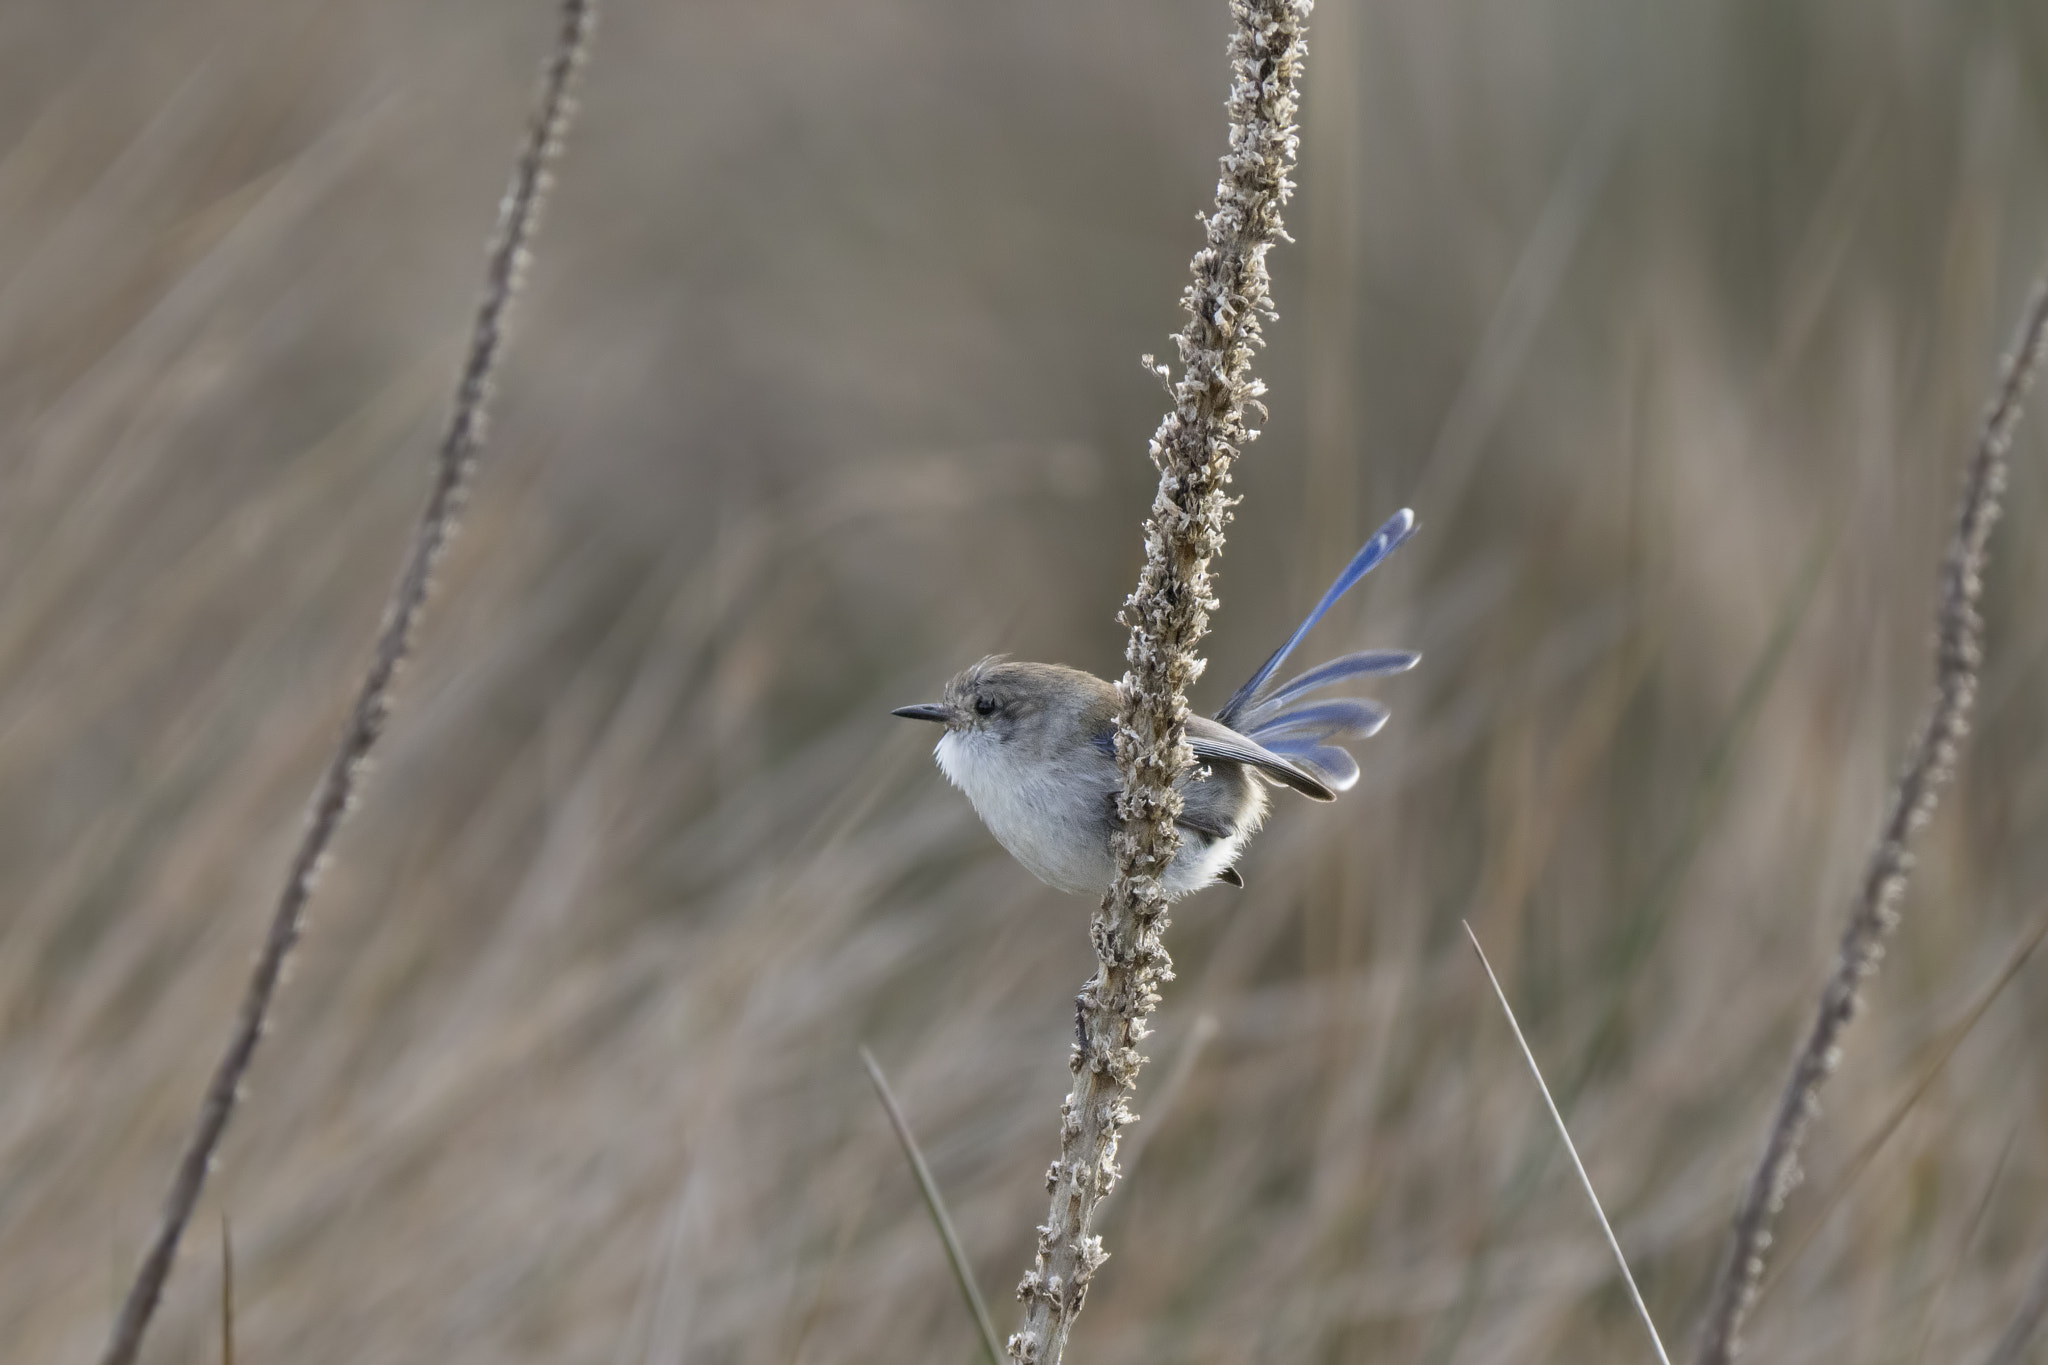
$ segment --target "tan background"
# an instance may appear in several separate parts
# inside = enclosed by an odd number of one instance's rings
[[[215,1360],[219,1214],[233,1219],[244,1361],[946,1362],[975,1350],[932,1234],[854,1055],[873,1045],[926,1144],[1002,1324],[1042,1206],[1088,908],[1039,888],[1003,856],[925,759],[931,737],[885,715],[992,648],[1115,671],[1161,397],[1136,357],[1164,349],[1223,136],[1221,4],[766,0],[609,8],[532,279],[476,499],[360,816],[346,834],[147,1359]],[[1423,532],[1310,646],[1419,645],[1357,792],[1329,809],[1287,803],[1246,864],[1247,892],[1207,892],[1181,909],[1132,1175],[1074,1353],[1087,1362],[1642,1360],[1645,1349],[1458,925],[1469,917],[1495,954],[1669,1338],[1684,1344],[1923,687],[1934,565],[1967,438],[2048,226],[2048,10],[1927,0],[1325,0],[1315,17],[1294,244],[1277,255],[1269,430],[1243,465],[1204,702],[1217,705],[1385,514],[1412,501]],[[8,1361],[89,1360],[145,1237],[416,510],[495,203],[552,18],[545,4],[15,0],[0,9],[0,1328]],[[1850,1163],[2048,904],[2048,478],[2029,424],[1992,573],[1984,721],[1810,1156],[1755,1349],[1772,1362],[1967,1360],[2001,1328],[2048,1236],[2047,962],[2023,970],[1832,1211]]]

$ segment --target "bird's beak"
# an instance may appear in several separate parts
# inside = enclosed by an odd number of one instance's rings
[[[950,712],[948,707],[939,703],[922,703],[894,709],[891,714],[898,717],[909,719],[945,723],[949,720]]]

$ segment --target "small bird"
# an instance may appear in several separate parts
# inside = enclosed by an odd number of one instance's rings
[[[1064,892],[1101,894],[1116,875],[1110,847],[1121,783],[1113,744],[1120,701],[1114,685],[1080,669],[990,656],[948,682],[943,701],[900,707],[891,714],[945,725],[934,759],[1002,845],[1038,879]],[[1303,703],[1310,694],[1352,677],[1404,672],[1421,657],[1406,650],[1368,650],[1336,658],[1269,690],[1266,686],[1290,653],[1346,592],[1414,532],[1414,515],[1403,508],[1362,547],[1294,633],[1211,719],[1190,716],[1185,735],[1198,763],[1181,781],[1180,848],[1163,879],[1163,893],[1172,900],[1219,881],[1243,887],[1235,862],[1267,813],[1269,783],[1327,802],[1356,783],[1360,768],[1341,742],[1369,737],[1382,727],[1389,713],[1377,702],[1352,697]]]

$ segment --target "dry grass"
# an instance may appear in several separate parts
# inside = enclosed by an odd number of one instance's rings
[[[1797,1052],[1760,1161],[1746,1188],[1733,1228],[1730,1249],[1703,1323],[1701,1365],[1727,1365],[1739,1352],[1741,1329],[1762,1281],[1765,1259],[1787,1197],[1801,1177],[1800,1154],[1827,1082],[1838,1069],[1847,1034],[1897,924],[1914,859],[1910,846],[1936,813],[1940,797],[1952,783],[1967,739],[1980,685],[1985,649],[1981,601],[1991,539],[2009,474],[2008,453],[2027,393],[2048,342],[2048,280],[2035,281],[1968,464],[1952,539],[1943,556],[1935,621],[1934,686],[1927,713],[1916,729],[1878,837],[1859,884],[1833,970],[1821,994],[1814,1022]]]
[[[1160,348],[1215,164],[1217,29],[1172,7],[778,3],[617,13],[507,376],[495,447],[416,671],[200,1217],[233,1216],[237,1358],[302,1361],[964,1361],[976,1345],[854,1046],[865,1037],[888,1064],[984,1285],[1008,1283],[1038,1217],[1089,907],[1042,891],[1005,859],[885,712],[990,648],[1112,670],[1159,394],[1133,358]],[[1659,1323],[1696,1322],[1741,1180],[1814,996],[1925,680],[1925,628],[1954,476],[2048,212],[2048,30],[2029,8],[1682,3],[1628,29],[1615,6],[1323,1],[1307,101],[1296,251],[1277,259],[1271,424],[1245,464],[1201,706],[1221,700],[1386,508],[1422,486],[1427,533],[1321,638],[1427,650],[1346,801],[1283,811],[1244,869],[1251,889],[1183,906],[1155,1057],[1172,1058],[1205,1011],[1217,1027],[1146,1146],[1072,1352],[1088,1362],[1636,1360],[1641,1334],[1456,926],[1469,916],[1502,974]],[[0,20],[0,1226],[0,1331],[14,1360],[82,1360],[99,1345],[159,1200],[418,504],[474,278],[476,206],[495,195],[549,7],[33,3]],[[2027,1297],[2048,1218],[2039,962],[2003,992],[1754,1315],[1748,1350],[1771,1361],[1982,1358]],[[1908,910],[1781,1227],[1789,1246],[2029,925],[2048,864],[2048,539],[2039,424],[2024,426],[1985,605],[1991,643],[1973,756],[1924,845]],[[146,1360],[215,1359],[220,1270],[196,1252],[179,1265]],[[1604,174],[1581,169],[1620,71],[1635,75]]]
[[[511,306],[521,283],[547,187],[549,162],[558,152],[572,114],[571,83],[585,56],[593,15],[590,0],[564,0],[558,35],[543,66],[540,94],[503,197],[487,256],[483,288],[436,458],[430,492],[377,632],[370,661],[334,751],[321,774],[225,1048],[203,1094],[197,1119],[177,1164],[159,1225],[116,1318],[102,1365],[128,1365],[135,1360],[249,1074],[292,952],[302,936],[307,906],[335,839],[356,799],[360,779],[387,725],[398,672],[411,655],[416,624],[430,596],[434,573],[452,537],[484,437],[491,388],[505,349]]]
[[[976,1277],[944,1202],[908,1122],[872,1053],[863,1045],[859,1054],[914,1176],[926,1208],[945,1251],[965,1307],[978,1332],[987,1365],[1000,1365],[1003,1351]]]
[[[1571,1161],[1632,1303],[1644,1327],[1659,1365],[1670,1365],[1669,1357],[1614,1232],[1548,1085],[1492,967],[1468,923],[1465,928],[1477,956],[1556,1129],[1560,1141]]]

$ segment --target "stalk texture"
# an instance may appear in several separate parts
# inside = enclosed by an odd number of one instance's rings
[[[1974,707],[1983,655],[1982,576],[2007,477],[2007,456],[2025,396],[2048,340],[2048,278],[2035,284],[1969,461],[1955,527],[1942,563],[1936,624],[1934,690],[1858,889],[1834,967],[1789,1075],[1764,1150],[1736,1216],[1729,1250],[1701,1334],[1698,1365],[1729,1365],[1739,1352],[1739,1333],[1758,1291],[1776,1220],[1799,1177],[1799,1153],[1819,1106],[1820,1092],[1839,1064],[1843,1036],[1860,1008],[1862,987],[1878,970],[1914,860],[1910,845],[1952,780]]]
[[[1123,787],[1117,803],[1123,826],[1112,842],[1119,872],[1090,923],[1098,968],[1077,996],[1071,1090],[1061,1109],[1059,1156],[1046,1172],[1051,1212],[1038,1231],[1036,1258],[1017,1289],[1026,1313],[1006,1352],[1017,1365],[1056,1365],[1106,1252],[1091,1228],[1095,1208],[1115,1187],[1119,1132],[1138,1117],[1128,1107],[1144,1057],[1138,1052],[1172,965],[1162,937],[1169,924],[1160,879],[1179,848],[1177,781],[1194,762],[1185,740],[1186,692],[1204,668],[1196,650],[1215,604],[1210,565],[1223,548],[1231,464],[1257,433],[1247,421],[1265,387],[1249,373],[1264,321],[1273,317],[1265,255],[1285,234],[1280,213],[1293,188],[1288,177],[1298,154],[1296,118],[1310,0],[1231,0],[1229,149],[1222,159],[1216,198],[1182,303],[1189,320],[1175,338],[1183,373],[1145,361],[1166,384],[1173,403],[1149,446],[1160,480],[1145,527],[1146,564],[1118,619],[1129,629],[1116,747]]]
[[[348,721],[313,796],[303,836],[292,858],[226,1048],[210,1080],[164,1205],[159,1226],[123,1302],[101,1360],[103,1365],[133,1365],[263,1036],[285,965],[303,933],[305,908],[335,835],[355,801],[362,771],[389,718],[394,681],[410,652],[416,621],[431,592],[433,570],[454,530],[483,434],[488,399],[505,344],[506,318],[519,286],[548,182],[548,166],[560,149],[573,109],[571,87],[586,54],[596,0],[563,0],[554,48],[544,67],[539,104],[516,159],[487,256],[485,282],[450,417],[438,451],[434,481]]]

